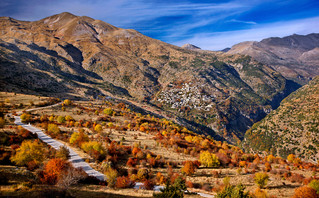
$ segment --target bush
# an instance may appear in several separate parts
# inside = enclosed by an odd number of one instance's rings
[[[23,113],[20,117],[22,122],[29,122],[31,119],[31,115],[26,113]]]
[[[99,133],[103,130],[102,125],[98,124],[94,127],[94,130],[98,132]]]
[[[88,141],[89,139],[87,135],[81,130],[80,132],[75,132],[71,135],[70,140],[69,139],[70,144],[79,146],[80,147],[82,143]]]
[[[180,177],[178,177],[174,182],[172,186],[169,179],[168,179],[166,183],[166,185],[164,189],[160,189],[161,193],[155,194],[154,192],[153,197],[156,198],[183,198],[184,194],[183,193],[186,189],[185,180],[184,180]]]
[[[59,127],[55,124],[48,124],[48,130],[47,128],[48,132],[55,134],[53,135],[57,135],[61,132],[60,131]]]
[[[43,176],[41,179],[42,182],[48,184],[55,185],[61,177],[62,175],[66,173],[66,171],[70,165],[68,162],[62,159],[58,158],[54,158],[54,159],[49,160],[47,164],[45,166],[43,172]]]
[[[130,188],[134,186],[136,184],[130,180],[130,178],[123,176],[122,177],[118,177],[116,178],[116,182],[115,187],[118,188]]]
[[[64,100],[63,104],[67,106],[71,105],[71,100],[67,99],[65,100]]]
[[[145,179],[147,180],[144,180],[142,187],[147,190],[153,190],[155,185],[154,181],[150,179]]]
[[[66,160],[68,160],[70,157],[70,153],[69,149],[65,146],[63,146],[58,149],[60,150],[57,150],[55,156],[56,158],[60,158]]]
[[[230,185],[225,186],[221,191],[217,193],[217,198],[250,198],[249,193],[244,191],[245,189],[245,187],[241,184],[240,184],[236,186]]]
[[[63,116],[58,116],[57,121],[57,122],[61,124],[65,122],[65,117]]]
[[[300,187],[296,189],[295,188],[295,193],[293,197],[294,198],[318,198],[318,196],[316,192],[317,191],[312,188],[307,186],[302,186],[304,187]]]
[[[143,168],[141,169],[139,169],[137,175],[138,179],[141,180],[148,179],[149,177],[149,173],[147,169]]]
[[[259,188],[257,188],[254,193],[253,196],[253,197],[260,198],[268,198],[269,197],[266,191],[262,190]]]
[[[200,157],[199,160],[201,164],[207,167],[219,168],[218,167],[220,166],[220,163],[217,156],[216,155],[211,153],[208,151],[203,151],[200,153]]]
[[[291,163],[294,161],[295,157],[295,155],[293,154],[289,154],[287,157],[287,161]]]
[[[45,150],[43,144],[39,143],[37,140],[33,141],[29,140],[24,140],[21,145],[16,151],[16,153],[15,155],[11,157],[11,161],[20,166],[26,165],[30,162],[32,161],[36,164],[38,165],[42,163],[45,157]]]
[[[257,184],[259,188],[264,188],[266,186],[269,179],[269,178],[268,174],[261,172],[260,173],[256,173],[254,179],[255,183]]]
[[[312,189],[316,190],[317,194],[319,194],[319,180],[313,179],[315,180],[313,180],[309,183],[309,187],[314,188]]]
[[[109,167],[109,169],[108,167],[104,173],[106,177],[106,179],[108,186],[109,187],[113,188],[115,186],[117,179],[118,174],[117,170],[113,169]]]
[[[103,113],[108,115],[112,115],[113,114],[113,110],[111,108],[107,108],[103,110]]]
[[[90,142],[85,142],[81,144],[81,149],[82,149],[86,152],[90,154],[95,160],[97,160],[103,156],[104,156],[105,152],[105,150],[101,143],[94,141],[88,141]]]
[[[193,175],[195,172],[195,167],[192,161],[186,161],[184,166],[181,168],[181,172],[184,174],[188,175],[189,176]]]

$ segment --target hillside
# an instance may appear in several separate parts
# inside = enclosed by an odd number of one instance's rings
[[[262,118],[273,109],[277,107],[282,99],[294,90],[296,86],[268,66],[262,64],[245,55],[228,55],[221,52],[193,51],[181,48],[147,37],[136,31],[118,28],[102,21],[83,16],[76,16],[69,13],[63,13],[32,22],[16,20],[8,17],[0,17],[0,54],[1,90],[19,93],[27,93],[64,98],[90,98],[102,95],[109,95],[123,98],[150,105],[155,108],[168,112],[169,116],[198,132],[209,134],[220,139],[226,139],[233,142],[243,138],[244,132],[255,122]]]
[[[319,157],[318,149],[319,145],[319,76],[310,82],[310,83],[299,89],[284,99],[278,109],[272,112],[261,121],[253,125],[246,133],[243,146],[249,151],[268,151],[274,154],[286,157],[290,152],[301,158],[310,161],[318,161]]]
[[[262,63],[270,66],[283,75],[283,76],[300,84],[305,84],[315,76],[319,75],[319,34],[312,33],[314,34],[302,35],[293,35],[281,38],[275,37],[264,39],[259,42],[243,42],[233,46],[226,54],[243,54],[251,56]]]

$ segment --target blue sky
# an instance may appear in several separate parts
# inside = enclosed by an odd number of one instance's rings
[[[295,33],[298,34],[319,33],[319,0],[204,0],[91,0],[1,0],[0,7],[0,16],[9,16],[17,19],[34,21],[55,14],[63,12],[70,12],[76,15],[93,17],[122,28],[134,29],[148,36],[176,45],[180,46],[186,43],[191,43],[207,50],[219,50],[233,45],[240,42],[254,40],[258,41],[264,38],[277,36],[278,37],[287,36]]]

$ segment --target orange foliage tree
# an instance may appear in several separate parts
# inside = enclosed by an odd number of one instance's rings
[[[184,166],[181,168],[181,172],[184,174],[188,175],[189,176],[193,175],[195,172],[195,166],[193,162],[191,161],[186,161]]]
[[[300,187],[295,190],[295,194],[294,194],[293,198],[317,198],[319,197],[316,193],[316,189],[315,191],[314,189],[307,186],[303,186],[301,187]]]
[[[47,164],[45,166],[42,175],[43,176],[41,179],[42,182],[48,184],[52,184],[52,185],[56,184],[62,175],[65,174],[67,169],[70,165],[68,162],[62,159],[58,158],[54,158],[54,159],[49,160]]]

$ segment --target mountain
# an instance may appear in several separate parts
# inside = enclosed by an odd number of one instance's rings
[[[185,45],[181,46],[181,48],[191,50],[199,50],[202,49],[194,45],[190,44],[183,44]]]
[[[0,73],[0,89],[4,91],[32,93],[64,98],[75,97],[96,97],[100,95],[111,95],[142,103],[146,103],[167,112],[171,117],[198,132],[213,135],[233,142],[243,138],[245,131],[255,122],[260,120],[273,109],[277,107],[282,99],[296,89],[295,85],[284,78],[281,74],[245,55],[230,55],[218,52],[185,49],[162,42],[143,35],[135,30],[118,28],[102,21],[83,16],[78,16],[68,13],[62,13],[33,22],[21,21],[7,17],[0,17]]]
[[[255,124],[246,132],[245,139],[243,143],[245,149],[256,152],[261,151],[268,151],[274,154],[286,157],[289,153],[293,153],[303,159],[314,162],[319,161],[319,152],[318,154],[319,146],[319,75],[309,83],[291,94],[281,102],[281,104],[278,109],[272,112],[259,122]]]
[[[285,77],[298,83],[302,85],[306,84],[310,80],[315,76],[319,75],[319,34],[312,33],[314,34],[302,35],[293,35],[281,38],[276,37],[270,38],[265,39],[259,42],[243,42],[233,46],[226,54],[242,54],[249,55],[258,61],[262,63],[270,66],[274,69],[279,72]]]

